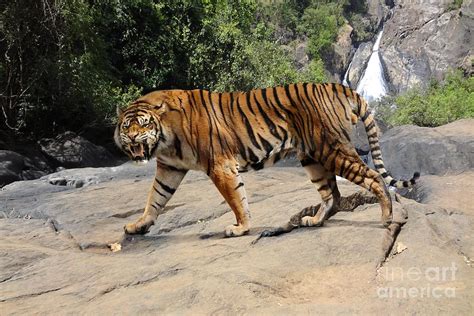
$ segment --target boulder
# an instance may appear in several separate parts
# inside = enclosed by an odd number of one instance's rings
[[[58,166],[62,166],[67,168],[92,167],[111,166],[115,164],[117,160],[103,147],[95,145],[86,139],[71,132],[66,132],[53,139],[48,138],[40,140],[38,143],[40,146],[42,153],[55,162]]]
[[[42,164],[45,162],[40,162],[38,161],[34,162],[30,159],[22,155],[12,151],[4,150],[0,150],[0,187],[15,181],[35,179],[40,177],[46,174],[47,170],[38,167],[38,164]]]
[[[383,36],[380,48],[381,57],[386,69],[392,92],[399,93],[416,86],[426,86],[432,78],[441,80],[449,69],[464,67],[466,73],[472,73],[472,64],[465,60],[472,60],[474,17],[472,6],[472,1],[464,1],[460,9],[451,8],[448,2],[428,1],[414,1],[400,0],[395,2],[395,6],[392,17],[385,23]]]
[[[304,41],[297,44],[294,50],[294,58],[296,62],[299,71],[300,70],[304,69],[308,66],[309,62],[309,57],[307,53],[307,43],[308,42]]]
[[[362,77],[365,69],[366,69],[368,61],[372,52],[372,48],[375,43],[369,42],[362,42],[358,47],[352,59],[347,77],[347,82],[351,88],[356,89],[359,81]]]
[[[442,126],[435,128],[420,127],[407,125],[396,127],[387,131],[381,138],[381,146],[385,164],[389,171],[396,177],[411,177],[414,171],[418,171],[424,174],[440,175],[463,172],[474,168],[474,119],[464,119]]]
[[[466,194],[466,192],[474,192],[474,169],[471,169],[466,172],[441,176],[435,175],[423,175],[419,180],[414,188],[407,193],[406,197],[413,199],[420,203],[436,205],[445,208],[451,213],[461,209],[474,220],[474,203],[472,203],[473,198],[471,194]]]

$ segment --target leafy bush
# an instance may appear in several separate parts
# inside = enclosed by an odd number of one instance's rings
[[[260,0],[213,1],[209,0],[109,0],[99,1],[77,0],[17,0],[0,2],[0,55],[5,57],[0,60],[0,129],[35,138],[53,135],[66,130],[81,131],[90,127],[111,126],[117,105],[124,105],[143,91],[173,88],[202,88],[221,91],[242,90],[301,81],[319,82],[326,79],[321,54],[334,41],[339,27],[343,22],[342,11],[348,4],[362,1],[291,0],[263,6]],[[290,53],[280,45],[285,41],[290,42],[298,38],[309,37],[309,49],[312,59],[304,70],[298,71]]]
[[[429,87],[424,91],[419,88],[413,89],[397,97],[390,97],[383,100],[377,108],[380,116],[387,122],[392,125],[415,124],[415,125],[432,127],[442,125],[463,118],[474,118],[474,77],[464,77],[461,71],[456,71],[448,74],[443,82],[432,81]]]
[[[362,15],[357,13],[351,13],[349,17],[350,23],[353,28],[354,33],[353,38],[354,42],[364,42],[369,41],[373,38],[375,30],[372,23],[368,19],[364,19]]]
[[[309,39],[308,49],[310,54],[314,57],[321,56],[330,46],[335,40],[337,36],[339,27],[343,25],[345,21],[343,14],[343,5],[336,2],[317,1],[305,9],[304,13],[301,19],[301,23],[297,26],[300,33],[306,35]]]
[[[455,10],[460,9],[463,3],[463,0],[454,0],[448,5],[447,9],[448,11],[453,10]]]

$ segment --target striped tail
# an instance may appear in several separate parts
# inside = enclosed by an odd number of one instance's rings
[[[371,153],[373,161],[375,168],[381,175],[386,183],[390,186],[398,188],[406,188],[413,187],[420,176],[419,172],[415,172],[413,176],[410,180],[398,180],[393,178],[390,174],[385,168],[380,147],[376,124],[375,119],[372,113],[368,110],[368,106],[366,101],[362,97],[357,97],[358,108],[359,112],[359,117],[364,124],[367,135]]]

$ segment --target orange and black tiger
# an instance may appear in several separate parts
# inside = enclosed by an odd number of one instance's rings
[[[373,192],[378,199],[382,209],[382,223],[386,226],[392,222],[392,202],[385,183],[397,187],[409,187],[415,183],[418,173],[409,181],[394,180],[384,167],[374,117],[368,109],[367,104],[354,90],[338,84],[297,83],[284,86],[254,90],[247,92],[215,93],[202,90],[169,90],[152,92],[131,103],[124,111],[120,111],[115,136],[116,143],[132,160],[141,161],[156,157],[157,165],[155,178],[149,193],[144,213],[135,223],[127,224],[124,231],[130,234],[145,234],[161,213],[188,170],[202,170],[210,177],[235,214],[237,224],[226,227],[225,236],[239,236],[247,233],[250,227],[248,203],[243,182],[239,172],[248,168],[260,169],[273,164],[293,150],[323,199],[322,206],[315,216],[307,216],[302,219],[302,226],[320,226],[341,197],[337,187],[336,174]],[[352,126],[360,119],[364,123],[376,171],[371,169],[360,159],[350,138]]]

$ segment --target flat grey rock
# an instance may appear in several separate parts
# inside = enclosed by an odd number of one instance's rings
[[[385,231],[380,222],[381,213],[378,204],[363,205],[348,213],[338,213],[321,228],[303,228],[276,238],[261,239],[257,244],[251,244],[264,229],[280,225],[301,209],[320,202],[319,196],[301,168],[277,167],[243,174],[249,197],[253,226],[249,235],[237,238],[223,238],[223,228],[234,221],[234,217],[218,192],[203,173],[190,172],[148,235],[123,238],[122,226],[140,216],[153,175],[155,166],[151,163],[143,168],[128,164],[111,168],[93,168],[65,170],[36,180],[16,182],[0,190],[0,308],[3,314],[131,314],[296,314],[319,313],[436,313],[445,312],[466,314],[472,311],[474,299],[472,290],[472,211],[459,205],[455,212],[439,205],[423,204],[404,199],[395,203],[395,212],[404,211],[408,217],[391,252],[380,269],[376,271]],[[388,289],[427,288],[455,289],[455,297],[448,297],[444,289],[441,297],[435,299],[386,296]],[[455,279],[432,279],[425,276],[416,281],[407,274],[410,268],[417,268],[424,272],[431,268],[447,268],[456,266]],[[53,185],[50,179],[59,178],[80,180],[93,177],[97,181],[81,187]],[[339,184],[344,197],[360,189],[342,180]],[[105,245],[109,243],[122,241],[122,251],[112,253]]]

